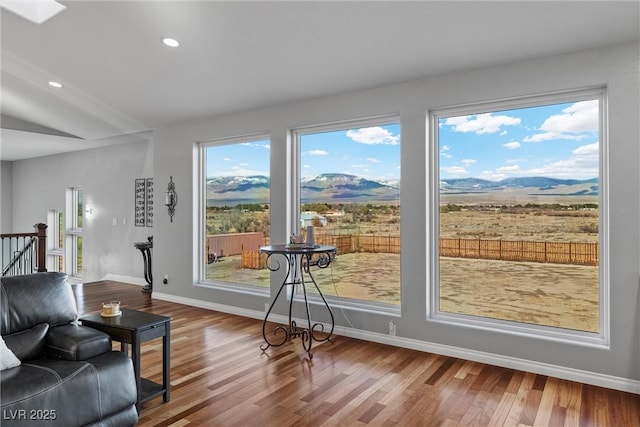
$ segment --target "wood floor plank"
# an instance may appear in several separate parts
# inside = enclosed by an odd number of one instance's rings
[[[259,348],[262,342],[262,321],[154,299],[140,292],[140,287],[111,281],[73,285],[79,311],[83,314],[100,312],[102,302],[119,300],[124,307],[171,316],[171,401],[166,403],[159,398],[143,403],[139,420],[140,427],[223,426],[295,427],[336,426],[527,426],[607,427],[640,426],[640,395],[621,392],[455,358],[338,336],[336,342],[314,346],[314,359],[309,361],[298,339],[263,353]],[[142,344],[142,376],[161,381],[162,346],[159,339]]]

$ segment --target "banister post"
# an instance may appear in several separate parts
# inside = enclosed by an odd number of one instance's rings
[[[47,250],[46,239],[47,235],[46,234],[47,225],[43,223],[39,223],[34,225],[37,230],[38,245],[37,254],[37,272],[46,272],[46,248]]]

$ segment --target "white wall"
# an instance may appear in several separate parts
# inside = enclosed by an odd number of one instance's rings
[[[13,184],[12,175],[13,166],[12,162],[2,161],[0,164],[0,233],[13,233],[12,194],[12,186]],[[33,231],[31,228],[27,231]]]
[[[12,231],[29,231],[36,222],[46,222],[47,209],[64,209],[64,192],[67,187],[81,186],[94,212],[85,225],[85,280],[98,280],[107,275],[143,277],[141,256],[132,244],[154,234],[154,261],[155,293],[187,301],[227,306],[233,310],[263,312],[268,298],[196,286],[195,255],[197,239],[194,227],[196,179],[196,141],[267,131],[271,135],[272,239],[286,240],[286,147],[289,128],[394,113],[400,114],[402,130],[402,182],[410,182],[412,191],[402,193],[402,314],[396,320],[398,339],[408,346],[434,348],[472,359],[490,354],[489,362],[508,365],[514,361],[529,361],[538,372],[548,366],[560,373],[588,373],[610,379],[628,380],[640,393],[640,302],[639,283],[640,261],[640,133],[639,44],[632,44],[581,52],[441,76],[240,113],[180,123],[156,130],[153,143],[141,142],[22,161],[2,165],[2,226],[4,232],[6,207],[11,205]],[[606,350],[430,322],[426,318],[428,280],[427,239],[427,153],[425,123],[427,109],[600,85],[608,86],[609,140],[611,350]],[[134,178],[154,177],[156,209],[153,228],[133,227]],[[385,334],[390,316],[344,310],[354,328],[365,332]],[[171,174],[180,198],[172,224],[161,199]],[[338,326],[348,327],[341,313],[336,314]],[[163,285],[160,279],[165,273],[171,277],[168,285]],[[13,170],[7,188],[6,170]],[[111,225],[114,217],[119,225]]]
[[[53,209],[65,211],[65,190],[70,187],[82,187],[86,205],[90,205],[93,213],[85,217],[83,229],[84,253],[84,281],[100,280],[108,274],[143,278],[143,266],[141,253],[132,246],[135,241],[144,241],[154,232],[153,228],[134,227],[134,179],[153,177],[153,147],[151,142],[142,141],[108,147],[13,162],[13,229],[17,232],[32,231],[34,223],[47,222],[47,211]],[[115,217],[117,225],[112,225]],[[5,195],[3,188],[3,207]]]
[[[156,215],[154,262],[154,277],[170,274],[169,285],[155,284],[156,291],[169,296],[231,306],[241,309],[263,311],[266,298],[196,286],[195,261],[196,234],[194,229],[196,164],[194,151],[197,141],[260,132],[270,132],[272,152],[271,234],[274,241],[286,241],[286,147],[288,130],[296,127],[394,113],[400,113],[402,130],[402,182],[411,182],[412,194],[402,193],[402,315],[397,321],[397,335],[411,341],[468,350],[469,354],[494,354],[497,360],[528,360],[540,366],[551,366],[634,381],[640,380],[639,262],[640,258],[639,97],[638,43],[600,49],[428,78],[416,81],[304,101],[247,112],[180,123],[156,130],[154,168],[158,189],[172,174],[179,197],[179,204],[172,224],[166,214]],[[608,86],[609,128],[609,166],[611,285],[611,350],[606,350],[431,322],[425,319],[429,281],[427,270],[427,183],[428,169],[425,130],[425,118],[427,109],[601,85]],[[389,316],[347,310],[346,314],[356,329],[386,334]],[[346,326],[343,319],[338,315],[338,324]]]

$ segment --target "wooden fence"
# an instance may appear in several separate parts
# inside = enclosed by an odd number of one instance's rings
[[[516,261],[586,265],[594,266],[599,264],[599,245],[596,241],[592,243],[582,242],[560,242],[518,241],[471,239],[451,239],[441,238],[439,244],[439,256]]]
[[[258,251],[242,251],[241,258],[241,268],[246,269],[261,269],[266,268],[266,264],[267,254],[262,253]]]
[[[450,257],[548,263],[597,266],[599,262],[599,245],[596,241],[592,243],[582,242],[566,242],[520,241],[451,238],[441,238],[439,242],[439,255],[445,257]],[[359,252],[378,253],[400,253],[400,238],[396,236],[364,235],[338,235],[323,233],[315,233],[316,244],[336,246],[338,254]],[[259,252],[243,251],[242,256],[242,268],[250,268],[257,269],[264,268],[265,257],[261,257]]]
[[[397,236],[385,235],[364,235],[360,234],[348,235],[338,235],[316,232],[315,237],[316,244],[336,246],[338,253],[369,252],[367,253],[400,253],[400,238]]]

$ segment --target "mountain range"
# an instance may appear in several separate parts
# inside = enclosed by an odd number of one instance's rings
[[[302,179],[300,187],[302,203],[334,201],[338,203],[357,202],[388,202],[398,200],[400,193],[400,181],[375,181],[349,174],[337,173],[324,173],[312,178]],[[523,191],[530,195],[597,196],[599,189],[598,178],[583,180],[542,177],[518,177],[494,181],[472,178],[444,179],[440,181],[440,194],[462,194],[510,191]],[[207,193],[208,205],[233,205],[241,203],[268,203],[270,183],[270,178],[265,176],[226,176],[207,178]]]
[[[449,194],[478,193],[493,191],[506,190],[525,189],[530,195],[554,195],[558,194],[566,196],[575,195],[588,195],[597,196],[599,192],[599,181],[598,177],[585,180],[569,179],[561,179],[545,177],[516,177],[495,181],[485,180],[476,178],[448,179],[440,181],[440,193]]]

